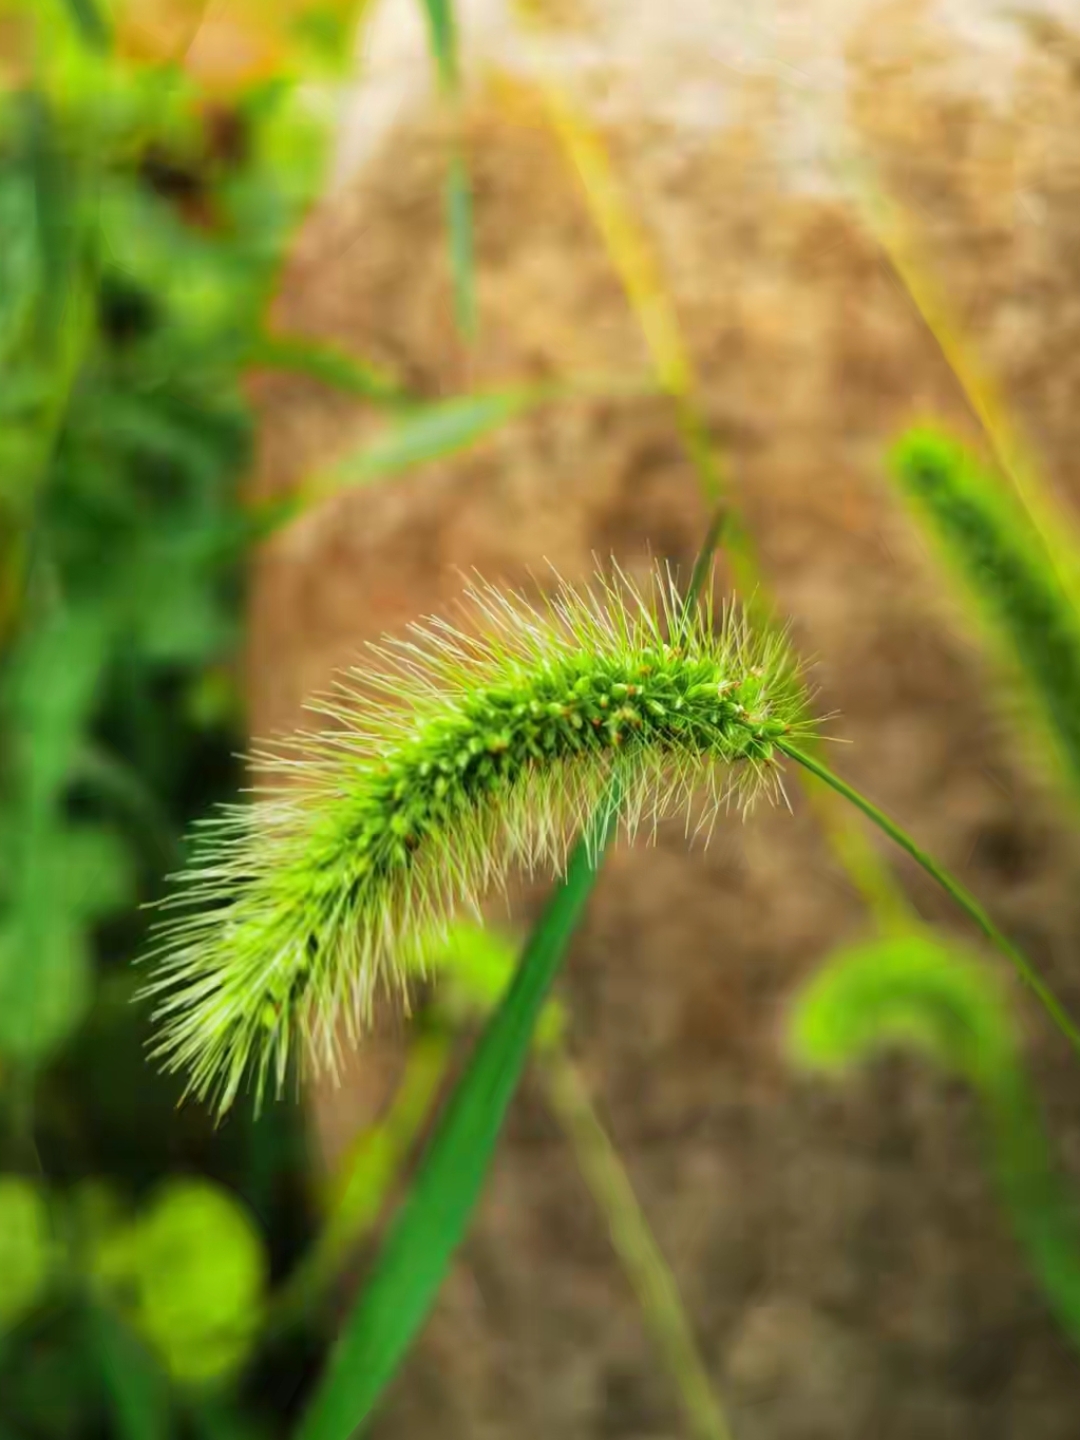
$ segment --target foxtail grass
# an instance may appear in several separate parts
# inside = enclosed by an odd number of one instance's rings
[[[1080,797],[1080,616],[1063,586],[1040,537],[1012,496],[957,443],[929,429],[915,429],[902,438],[893,454],[893,467],[901,487],[952,575],[960,582],[1013,671],[1022,676],[1032,702],[1028,714],[1041,723],[1051,751],[1061,760],[1076,795]]]
[[[355,1042],[379,985],[404,988],[408,950],[504,884],[513,865],[564,872],[570,845],[616,786],[622,825],[631,834],[706,795],[699,824],[709,829],[723,803],[746,809],[762,791],[779,792],[776,740],[802,738],[812,729],[796,665],[781,633],[748,623],[736,609],[715,615],[710,599],[687,607],[668,576],[657,573],[645,595],[623,575],[579,589],[563,583],[542,609],[479,582],[470,589],[460,627],[436,620],[404,642],[375,647],[376,670],[357,672],[320,708],[339,728],[302,737],[282,752],[262,757],[278,779],[256,804],[229,808],[201,826],[192,862],[159,929],[156,973],[149,986],[162,1030],[158,1053],[168,1067],[185,1070],[193,1093],[227,1107],[247,1077],[260,1098],[269,1084],[280,1088],[300,1036],[305,1058],[333,1068],[341,1032]]]

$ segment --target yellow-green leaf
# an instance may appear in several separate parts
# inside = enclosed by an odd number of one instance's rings
[[[133,1259],[137,1297],[137,1327],[154,1346],[175,1378],[192,1384],[216,1379],[235,1371],[246,1358],[255,1339],[263,1305],[267,1274],[267,1261],[261,1237],[245,1208],[223,1189],[204,1181],[186,1180],[168,1183],[139,1222],[137,1244]]]
[[[12,1327],[34,1308],[47,1287],[52,1260],[52,1244],[46,1202],[39,1188],[31,1182],[19,1176],[0,1176],[0,1335]]]

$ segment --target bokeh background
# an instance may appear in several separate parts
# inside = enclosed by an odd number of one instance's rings
[[[389,1004],[342,1076],[215,1123],[146,1057],[150,1006],[136,1001],[150,902],[182,862],[190,823],[250,781],[239,751],[304,725],[304,705],[375,638],[452,604],[467,570],[534,592],[611,560],[642,577],[658,557],[688,574],[709,514],[700,489],[700,443],[711,445],[757,574],[811,666],[837,766],[957,872],[1072,1006],[1080,1010],[1080,828],[1003,666],[896,494],[885,456],[907,426],[929,421],[991,456],[996,435],[1020,433],[1052,503],[1073,510],[1080,415],[1080,24],[1048,5],[801,0],[801,4],[459,3],[453,54],[418,0],[332,5],[27,3],[0,8],[0,528],[4,659],[0,903],[0,1434],[23,1437],[291,1435],[415,1157],[437,1093],[480,1023],[477,1006],[421,990],[411,1021]],[[793,785],[791,806],[721,823],[706,850],[675,824],[609,856],[559,989],[559,1051],[618,1154],[679,1290],[700,1360],[739,1440],[1076,1437],[1077,1361],[1002,1207],[973,1089],[924,1057],[892,1053],[837,1083],[799,1069],[785,1032],[802,986],[836,950],[874,937],[876,919],[816,810]],[[374,1436],[658,1438],[703,1433],[661,1360],[549,1076],[539,1061],[517,1097],[478,1214],[430,1321],[369,1428]],[[1071,1195],[1080,1175],[1076,1060],[1027,998],[998,973],[1042,1107],[1054,1168]],[[945,936],[971,937],[946,900],[885,843],[869,839],[906,906]],[[548,886],[522,880],[488,918],[508,947],[528,931]],[[717,593],[744,579],[728,551],[718,558]]]

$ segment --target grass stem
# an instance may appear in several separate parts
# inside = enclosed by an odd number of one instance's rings
[[[674,1279],[647,1222],[624,1167],[593,1106],[579,1071],[562,1049],[547,1055],[542,1068],[545,1087],[551,1107],[571,1144],[580,1172],[609,1228],[612,1244],[637,1296],[642,1315],[672,1375],[694,1440],[731,1440],[731,1433],[702,1361]]]
[[[824,764],[794,744],[781,740],[776,747],[855,806],[915,861],[956,903],[995,947],[1010,960],[1020,977],[1030,988],[1076,1051],[1080,1054],[1080,1033],[1067,1011],[1022,952],[998,929],[976,898],[908,834],[865,796],[834,773]]]

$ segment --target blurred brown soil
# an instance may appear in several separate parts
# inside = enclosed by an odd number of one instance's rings
[[[906,1059],[885,1062],[839,1090],[795,1074],[783,1056],[782,1023],[798,983],[838,944],[869,933],[867,916],[797,793],[794,809],[721,825],[710,849],[687,848],[681,824],[611,857],[566,971],[574,1050],[682,1287],[705,1358],[725,1395],[739,1440],[1075,1439],[1080,1367],[1056,1332],[988,1190],[971,1101],[955,1086]],[[882,464],[888,441],[911,420],[934,416],[975,437],[959,388],[871,236],[833,190],[794,188],[776,147],[777,88],[752,78],[727,87],[728,123],[710,133],[623,114],[606,135],[636,213],[653,241],[702,380],[703,402],[771,584],[846,745],[834,760],[963,877],[1080,1013],[1080,840],[1018,749],[994,702],[983,654],[945,601],[933,566],[889,495]],[[666,400],[587,398],[549,406],[462,457],[324,504],[268,547],[255,579],[249,677],[255,733],[274,735],[300,722],[302,701],[358,656],[363,641],[446,606],[466,569],[524,586],[550,562],[573,578],[607,555],[640,572],[654,555],[688,568],[705,518]],[[354,178],[311,217],[279,300],[280,321],[391,364],[428,396],[571,372],[642,374],[648,361],[633,317],[537,104],[491,79],[477,82],[464,119],[478,214],[480,344],[467,353],[454,334],[439,190],[446,149],[435,117],[411,105]],[[892,6],[871,16],[851,37],[847,120],[917,220],[935,273],[1060,491],[1073,491],[1080,438],[1080,55],[1054,32],[1016,32],[1023,56],[1009,103],[953,83],[948,42],[917,6]],[[477,1220],[430,1323],[372,1433],[385,1437],[662,1437],[686,1432],[596,1213],[538,1090],[528,1084],[517,1103]],[[280,487],[377,431],[378,417],[307,382],[263,379],[260,486]],[[398,1060],[400,1026],[389,1020],[339,1088],[311,1097],[328,1162],[384,1100]],[[1073,1060],[1038,1012],[1017,997],[1060,1160],[1080,1180],[1080,1094]],[[959,924],[948,906],[890,853],[919,912],[947,926]],[[523,885],[512,904],[514,924],[528,924],[544,889]]]

